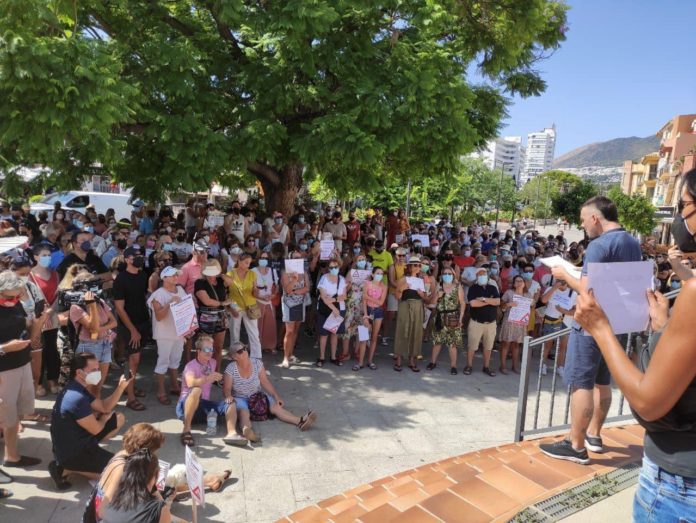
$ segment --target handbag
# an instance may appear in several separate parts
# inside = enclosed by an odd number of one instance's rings
[[[269,409],[270,407],[268,399],[265,393],[261,391],[259,391],[250,396],[247,401],[249,407],[250,417],[251,421],[264,421],[268,419],[269,415]]]
[[[274,307],[278,307],[281,303],[281,294],[278,289],[278,283],[276,280],[275,270],[272,268],[270,268],[273,282],[273,286],[275,287],[277,292],[273,295],[272,294],[271,303]]]
[[[253,320],[261,317],[262,313],[260,308],[258,304],[246,305],[246,302],[244,298],[244,294],[242,289],[237,282],[238,275],[234,273],[233,281],[235,285],[239,291],[248,318]]]

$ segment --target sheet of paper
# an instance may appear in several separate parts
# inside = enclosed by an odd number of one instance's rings
[[[301,259],[287,259],[284,261],[285,265],[285,269],[287,273],[304,274],[304,260],[300,258]]]
[[[331,240],[333,243],[333,236],[331,232],[322,232],[321,240]]]
[[[580,279],[582,272],[581,268],[576,267],[566,260],[561,257],[557,255],[552,257],[544,258],[540,258],[541,263],[551,268],[558,266],[565,268],[568,273],[575,278]]]
[[[401,244],[405,239],[405,235],[401,234],[397,234],[395,237],[395,241],[397,244]]]
[[[425,292],[425,288],[423,279],[416,277],[406,277],[407,285],[408,283],[408,288],[413,290]]]
[[[331,239],[329,240],[321,240],[320,245],[320,260],[330,260],[331,255],[335,248],[335,242]]]
[[[183,336],[194,330],[198,327],[196,309],[191,295],[188,295],[179,302],[170,306],[170,308],[174,321],[176,336]]]
[[[623,334],[631,332],[643,331],[647,328],[649,320],[649,311],[646,293],[647,289],[654,289],[653,271],[653,262],[649,261],[633,262],[595,263],[588,264],[588,288],[593,289],[597,301],[601,305],[609,320],[615,334]]]
[[[209,214],[206,219],[209,226],[212,228],[212,227],[217,228],[223,226],[224,222],[224,215],[222,214],[216,213],[214,214]]]
[[[156,485],[157,490],[162,491],[164,490],[167,476],[169,470],[171,466],[169,463],[159,458],[159,470],[158,477]]]
[[[323,327],[325,330],[334,333],[336,333],[340,326],[344,322],[343,317],[332,314],[329,315],[324,324]]]
[[[427,308],[425,308],[424,313],[424,317],[423,328],[425,329],[429,321],[432,314],[432,310]]]
[[[369,335],[369,329],[363,325],[359,325],[357,326],[358,338],[359,342],[364,342],[369,341],[370,336]]]
[[[418,234],[416,234],[411,236],[411,240],[413,244],[414,243],[418,241],[422,244],[423,248],[428,248],[430,244],[430,239],[428,235]]]
[[[369,278],[372,272],[368,270],[362,270],[356,269],[351,271],[351,278],[353,283],[357,284],[361,284]]]
[[[569,310],[572,308],[572,300],[567,290],[563,292],[556,290],[554,294],[549,303],[555,306],[559,306],[564,309]]]
[[[198,461],[196,456],[189,446],[185,446],[185,457],[186,475],[187,481],[192,497],[197,505],[203,507],[205,506],[204,472],[203,468]]]
[[[513,298],[513,302],[518,304],[510,310],[508,321],[515,324],[526,325],[529,321],[531,308],[533,301],[531,298],[515,295]]]

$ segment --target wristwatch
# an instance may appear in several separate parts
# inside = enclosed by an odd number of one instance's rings
[[[0,357],[5,356],[6,354],[6,352],[4,350],[4,344],[0,344]]]

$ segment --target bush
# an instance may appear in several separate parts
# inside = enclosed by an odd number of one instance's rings
[[[29,203],[37,203],[43,200],[46,197],[43,195],[39,194],[37,195],[33,195],[29,197]]]

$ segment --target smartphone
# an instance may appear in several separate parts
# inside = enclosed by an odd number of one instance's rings
[[[128,362],[124,363],[122,367],[123,369],[123,374],[125,379],[128,380],[131,378],[131,372],[127,363]]]
[[[21,334],[20,337],[21,340],[26,340],[30,339],[30,335],[28,331],[28,330],[25,329]]]
[[[169,497],[174,494],[175,494],[175,488],[171,486],[165,486],[165,487],[161,494],[162,498],[166,500]]]

